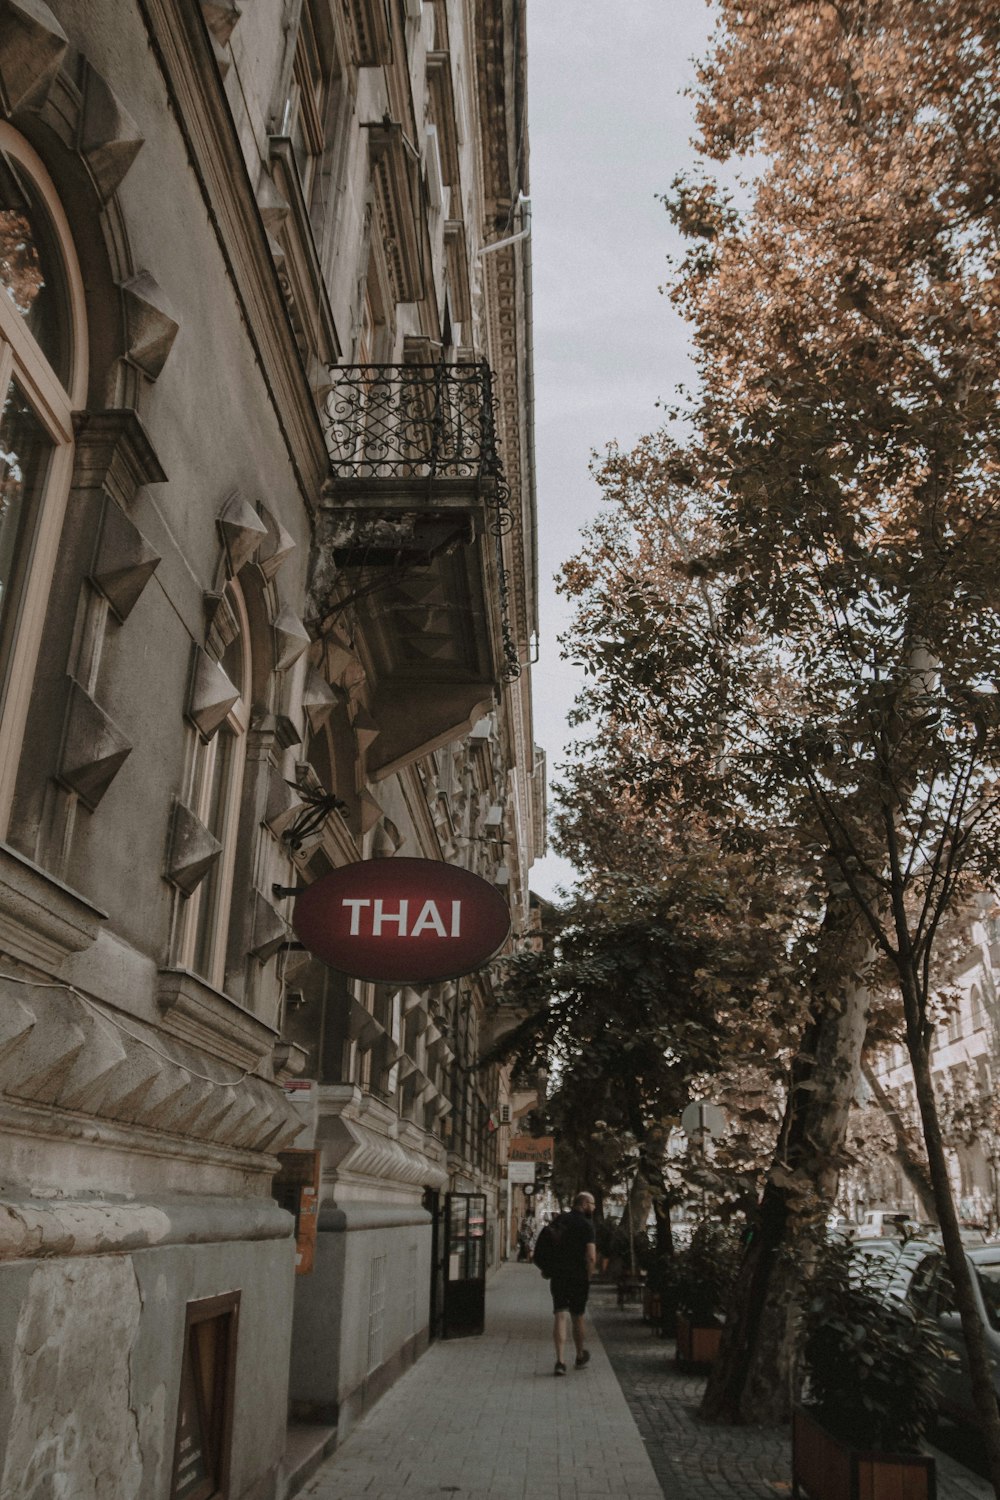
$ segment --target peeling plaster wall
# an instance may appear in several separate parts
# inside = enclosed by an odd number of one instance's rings
[[[33,1267],[20,1309],[6,1383],[16,1410],[6,1446],[0,1491],[6,1500],[104,1500],[113,1495],[125,1500],[143,1493],[138,1414],[131,1405],[129,1359],[139,1326],[142,1304],[131,1257],[100,1258],[87,1261],[44,1263]]]
[[[0,1269],[0,1490],[3,1500],[167,1500],[170,1486],[187,1302],[239,1289],[240,1294],[230,1497],[269,1500],[279,1495],[279,1470],[283,1455],[293,1281],[293,1243],[290,1239],[218,1245],[175,1245],[133,1254],[8,1263]]]

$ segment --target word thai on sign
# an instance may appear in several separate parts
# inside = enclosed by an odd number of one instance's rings
[[[458,977],[480,967],[502,947],[510,932],[510,915],[506,902],[493,886],[471,873],[438,861],[413,858],[390,858],[353,863],[321,878],[298,895],[293,918],[294,931],[306,949],[338,971],[363,980],[424,982]]]

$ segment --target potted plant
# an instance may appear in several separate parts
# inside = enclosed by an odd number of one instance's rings
[[[705,1220],[694,1229],[689,1247],[677,1254],[670,1278],[673,1304],[676,1310],[676,1362],[682,1369],[707,1368],[717,1358],[725,1309],[737,1270],[739,1253],[739,1236],[735,1229],[716,1220]]]
[[[863,1495],[890,1494],[906,1500],[934,1500],[936,1492],[935,1460],[921,1451],[921,1441],[936,1412],[936,1374],[944,1355],[936,1327],[907,1302],[897,1300],[870,1284],[849,1245],[834,1242],[824,1247],[817,1264],[802,1316],[805,1387],[803,1404],[793,1412],[793,1495],[811,1500],[859,1500]]]

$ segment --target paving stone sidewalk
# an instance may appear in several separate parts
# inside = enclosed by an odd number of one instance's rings
[[[507,1264],[487,1287],[486,1331],[483,1337],[435,1343],[379,1402],[299,1494],[319,1500],[526,1500],[664,1500],[636,1425],[598,1337],[592,1340],[590,1365],[580,1372],[571,1367],[565,1379],[552,1377],[551,1306],[547,1284],[532,1265]]]
[[[313,1500],[533,1500],[767,1500],[790,1495],[790,1443],[786,1430],[705,1426],[696,1415],[704,1379],[676,1371],[672,1342],[655,1337],[634,1306],[618,1310],[611,1288],[593,1288],[592,1360],[586,1369],[556,1380],[552,1375],[551,1316],[547,1285],[531,1265],[507,1264],[488,1285],[486,1331],[483,1337],[437,1343],[400,1379],[299,1492]],[[938,1454],[938,1500],[993,1500],[990,1486],[944,1454]]]

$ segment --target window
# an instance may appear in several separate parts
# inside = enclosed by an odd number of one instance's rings
[[[0,837],[6,832],[14,779],[36,663],[50,579],[60,535],[72,471],[73,449],[72,411],[84,405],[86,386],[86,347],[82,284],[66,218],[41,160],[13,129],[0,123],[0,390],[3,398],[0,429],[0,735],[4,754],[0,756]]]
[[[225,592],[226,609],[221,612],[224,634],[213,643],[222,668],[239,694],[220,728],[207,743],[199,742],[194,757],[190,807],[221,846],[221,853],[209,874],[190,898],[185,914],[179,962],[217,988],[224,988],[233,881],[251,701],[250,625],[239,584],[229,583]]]
[[[318,162],[322,155],[325,141],[324,120],[328,83],[314,17],[310,6],[307,2],[303,7],[294,60],[292,81],[284,113],[281,133],[290,139],[306,204],[310,201]]]
[[[176,1431],[171,1500],[210,1500],[227,1492],[231,1442],[237,1330],[240,1292],[189,1303],[187,1308]]]

